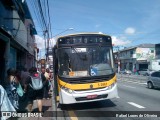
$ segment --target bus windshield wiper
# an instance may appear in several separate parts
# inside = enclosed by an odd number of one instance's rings
[[[76,50],[76,48],[72,48],[78,57],[82,60],[87,60],[87,56],[85,55],[83,56],[79,54]]]

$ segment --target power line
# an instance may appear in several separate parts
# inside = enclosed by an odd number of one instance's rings
[[[45,27],[47,31],[47,27],[44,17],[41,4],[40,0],[38,0],[38,4],[41,16],[43,23],[45,26]]]
[[[44,29],[45,29],[43,24],[42,21],[41,16],[39,10],[39,6],[38,8],[37,4],[35,0],[30,0],[30,4],[31,3],[34,14],[35,17],[36,15],[36,19],[40,25],[42,30],[44,31]]]
[[[50,12],[49,7],[48,0],[47,1],[48,13],[49,21],[49,23],[51,35],[52,38],[52,32],[51,23],[50,16]]]
[[[40,19],[38,19],[38,13],[36,13],[37,10],[35,10],[36,9],[36,5],[33,2],[34,0],[30,0],[30,2],[33,9],[34,15],[35,15],[36,19],[40,25],[40,26],[43,29],[43,26],[40,20]],[[35,9],[34,9],[35,8]]]
[[[49,42],[52,42],[48,39],[52,38],[52,29],[50,15],[49,3],[48,0],[30,0],[30,5],[31,3],[33,11],[35,18],[36,16],[36,19],[40,25],[42,30],[44,34],[43,34],[45,41],[45,47],[46,53],[48,56],[48,50],[51,43]]]

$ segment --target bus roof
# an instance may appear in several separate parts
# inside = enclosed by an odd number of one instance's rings
[[[85,32],[83,33],[79,33],[69,34],[62,36],[57,37],[57,39],[66,37],[70,36],[83,35],[99,35],[108,36],[110,35],[104,34],[101,32]]]

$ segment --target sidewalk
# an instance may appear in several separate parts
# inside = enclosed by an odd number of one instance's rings
[[[55,101],[54,97],[54,93],[52,92],[52,96],[48,101],[47,99],[43,99],[43,107],[42,109],[44,112],[43,116],[46,116],[44,117],[23,117],[17,119],[19,120],[56,120],[56,119],[53,114],[56,113],[53,111],[56,111],[55,104],[54,99]],[[21,102],[20,103],[20,111],[19,111],[21,114],[21,111],[27,113],[28,113],[27,110],[27,101],[26,99],[24,103],[23,101]],[[33,112],[38,113],[37,102],[35,99],[33,106]],[[53,86],[53,81],[52,84]],[[53,87],[52,90],[53,91]]]
[[[56,119],[51,116],[47,116],[47,112],[47,111],[51,111],[50,112],[54,110],[53,106],[52,101],[53,98],[52,98],[48,100],[43,100],[43,106],[44,116],[45,116],[47,117],[25,117],[21,118],[23,117],[19,118],[17,119],[19,120],[54,120]],[[34,101],[33,108],[33,112],[36,112],[34,113],[38,112],[37,103],[38,102]],[[27,107],[26,108],[27,110]]]

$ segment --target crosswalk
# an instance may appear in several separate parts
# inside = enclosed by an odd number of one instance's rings
[[[147,85],[147,82],[145,81],[136,80],[124,78],[120,78],[116,79],[119,81],[126,82],[133,83],[141,85]]]

